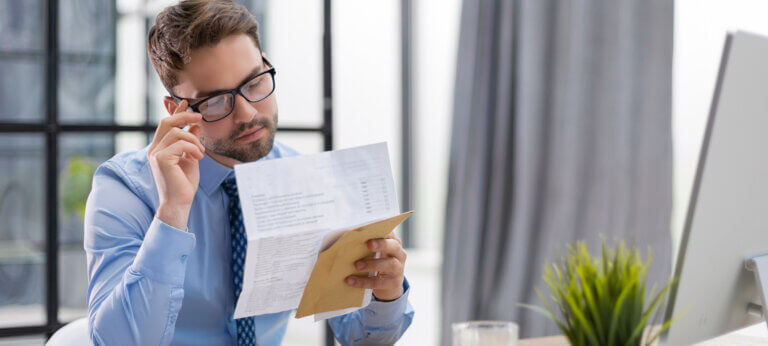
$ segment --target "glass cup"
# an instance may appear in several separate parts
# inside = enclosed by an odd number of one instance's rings
[[[498,321],[470,321],[472,322],[456,323],[452,324],[453,338],[452,346],[516,346],[518,338],[518,325],[512,322]]]

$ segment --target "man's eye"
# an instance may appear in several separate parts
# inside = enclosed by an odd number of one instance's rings
[[[212,107],[220,105],[222,103],[222,99],[221,97],[217,97],[217,98],[212,99],[207,102],[208,103],[208,107]]]

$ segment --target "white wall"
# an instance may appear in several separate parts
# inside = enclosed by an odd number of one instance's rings
[[[677,245],[682,231],[704,131],[715,84],[726,33],[730,30],[740,29],[768,35],[768,1],[760,0],[677,0],[675,4],[675,25],[673,73],[673,132],[674,154],[674,206],[672,224],[673,239]]]
[[[414,228],[418,229],[416,236],[416,244],[421,248],[437,251],[442,251],[444,215],[452,118],[461,0],[422,0],[414,3],[414,40],[413,44],[414,56],[414,86],[415,160],[414,169],[416,173],[414,184],[416,200],[416,204],[420,209]]]
[[[291,0],[266,1],[264,24],[260,23],[264,51],[277,70],[275,91],[278,101],[280,120],[280,126],[318,126],[322,124],[322,49],[323,5],[322,1]]]
[[[343,148],[387,141],[396,184],[400,186],[400,123],[401,110],[400,83],[401,70],[400,55],[400,10],[398,1],[386,0],[335,0],[333,4],[332,20],[333,24],[333,44],[334,140],[334,148]]]

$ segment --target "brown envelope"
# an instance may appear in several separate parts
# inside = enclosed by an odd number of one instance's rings
[[[353,274],[363,277],[367,276],[368,272],[358,272],[354,267],[354,262],[362,258],[373,254],[367,247],[366,242],[371,239],[384,238],[414,212],[410,211],[390,218],[363,225],[347,231],[328,249],[320,253],[304,291],[301,301],[296,313],[296,319],[318,313],[333,311],[354,307],[358,307],[363,303],[364,295],[364,289],[350,287],[345,282],[346,277]]]

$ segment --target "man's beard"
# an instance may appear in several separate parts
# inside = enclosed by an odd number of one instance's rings
[[[272,149],[277,125],[278,117],[276,112],[272,120],[264,119],[255,119],[249,123],[238,126],[227,138],[215,140],[211,146],[206,145],[206,148],[217,154],[235,159],[241,162],[251,162],[262,158],[269,154]],[[245,131],[258,127],[263,127],[266,133],[256,140],[239,146],[235,146],[235,139]]]

